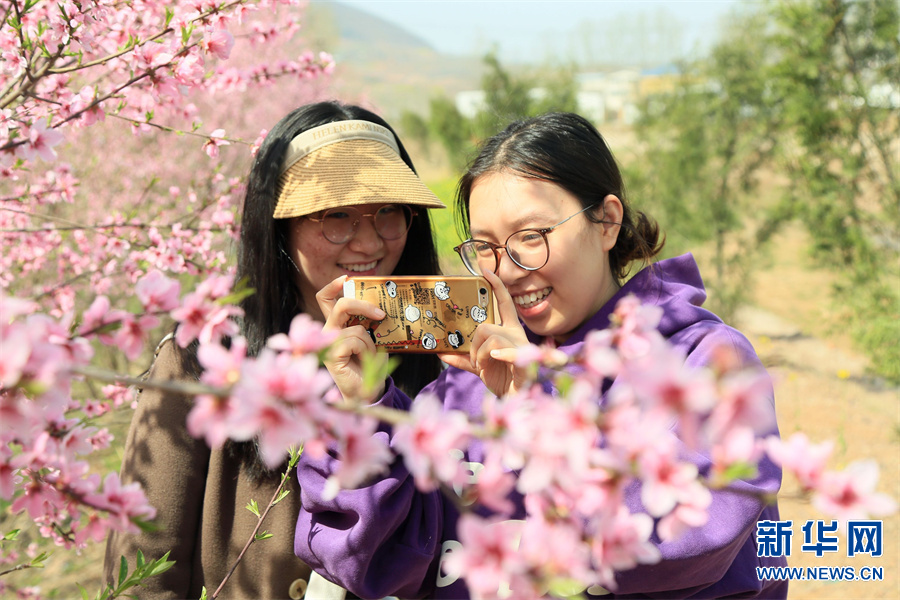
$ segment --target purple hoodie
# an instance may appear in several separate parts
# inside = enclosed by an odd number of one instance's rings
[[[439,568],[442,553],[451,552],[456,540],[457,509],[438,492],[421,493],[400,459],[395,460],[388,475],[358,489],[341,491],[333,501],[322,501],[324,482],[338,464],[335,458],[316,460],[301,458],[298,468],[302,507],[296,528],[294,552],[317,572],[362,598],[400,597],[469,598],[464,581],[445,576]],[[617,592],[606,597],[665,597],[680,598],[747,597],[786,598],[787,581],[758,581],[756,566],[786,566],[785,558],[756,557],[755,533],[757,520],[779,520],[777,505],[767,506],[746,494],[714,492],[707,525],[689,530],[673,542],[655,541],[662,554],[662,562],[617,573]],[[713,348],[724,345],[733,349],[749,368],[762,366],[746,337],[700,306],[707,297],[694,259],[690,254],[658,262],[637,274],[559,348],[571,355],[579,351],[587,332],[609,326],[609,317],[619,299],[629,294],[664,309],[659,329],[663,336],[686,355],[686,366],[699,367],[710,364]],[[447,410],[461,410],[471,416],[480,416],[486,388],[476,375],[450,367],[422,391],[438,395]],[[757,478],[734,484],[744,490],[774,493],[780,488],[781,470],[766,459],[760,464]],[[379,405],[408,410],[412,401],[389,382]],[[708,473],[710,457],[683,448],[683,454],[697,464],[701,474]],[[626,490],[626,502],[632,512],[642,512],[637,484]],[[483,449],[477,441],[470,446],[464,461],[482,463]],[[770,390],[768,409],[771,413],[772,430],[764,435],[777,434],[773,394]],[[377,434],[390,443],[390,428],[385,427]],[[511,519],[525,518],[521,508]],[[540,342],[539,337],[527,332],[532,342]]]

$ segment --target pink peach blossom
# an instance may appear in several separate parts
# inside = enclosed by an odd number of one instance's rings
[[[500,514],[511,514],[515,508],[509,497],[515,486],[515,478],[512,472],[504,468],[500,460],[500,454],[495,452],[489,452],[482,468],[475,475],[475,482],[474,487],[477,500],[480,504]]]
[[[147,312],[166,312],[178,307],[179,301],[180,285],[178,281],[168,278],[160,270],[152,270],[138,281],[135,287],[135,293]]]
[[[719,443],[713,446],[711,452],[714,467],[714,471],[718,474],[724,473],[730,467],[736,464],[753,465],[757,464],[763,449],[763,441],[756,438],[752,429],[748,427],[737,427],[731,431],[729,435]]]
[[[232,338],[230,348],[227,349],[217,343],[203,343],[198,349],[198,359],[204,370],[201,376],[201,381],[215,387],[227,388],[237,383],[240,379],[242,365],[247,355],[247,347],[246,340],[241,336]]]
[[[646,452],[638,460],[639,475],[642,481],[641,494],[641,502],[651,516],[660,517],[668,513],[678,504],[697,492],[697,484],[698,471],[696,466],[690,463],[683,463],[678,461],[675,453],[651,452]]]
[[[410,412],[413,420],[410,424],[400,424],[395,427],[393,445],[403,456],[406,465],[420,490],[429,491],[436,488],[439,482],[461,482],[463,476],[459,459],[454,457],[451,451],[465,446],[469,435],[469,423],[464,414],[458,411],[444,412],[438,399],[432,395],[425,394],[417,397]]]
[[[318,352],[325,349],[337,338],[338,331],[323,330],[323,325],[304,313],[297,315],[292,319],[288,334],[277,334],[268,339],[267,346],[276,350],[290,352],[296,356]]]
[[[325,500],[332,500],[341,489],[352,489],[365,483],[367,479],[387,471],[394,457],[386,442],[386,436],[373,436],[379,425],[378,420],[350,415],[336,415],[331,423],[339,431],[337,451],[340,462],[338,469],[326,482],[322,495]]]
[[[484,519],[467,512],[458,519],[457,530],[462,547],[449,554],[443,564],[449,574],[464,574],[466,582],[473,599],[488,598],[495,598],[503,587],[518,587],[510,583],[511,578],[524,573],[525,566],[520,555],[517,551],[517,540],[523,523],[515,521],[501,521]]]
[[[861,460],[850,464],[844,471],[825,471],[819,480],[814,492],[812,501],[814,506],[825,514],[843,521],[858,519],[863,519],[891,514],[897,510],[897,503],[885,494],[875,491],[879,475],[878,464],[873,460]]]
[[[833,442],[827,441],[820,444],[811,444],[807,436],[801,432],[797,432],[786,441],[776,436],[771,436],[765,439],[765,451],[773,461],[795,476],[803,489],[810,490],[817,487],[824,472],[833,447]]]
[[[770,433],[774,427],[774,412],[771,408],[773,394],[771,381],[767,373],[760,369],[747,369],[739,371],[727,373],[720,383],[719,401],[713,410],[706,427],[709,438],[713,441],[720,439],[733,428],[739,426],[750,426],[756,433],[763,434]]]
[[[64,136],[57,130],[49,128],[46,123],[37,120],[26,133],[28,142],[24,145],[19,147],[22,151],[21,156],[27,160],[31,160],[34,156],[38,156],[43,160],[47,162],[52,162],[56,160],[57,154],[53,148],[59,144],[64,140]]]
[[[223,129],[217,129],[210,133],[209,137],[202,147],[209,157],[214,159],[219,157],[219,146],[228,145],[231,143],[225,139],[224,140],[225,133]]]
[[[221,448],[229,437],[236,439],[249,439],[253,434],[252,428],[247,428],[243,431],[237,431],[231,424],[236,421],[234,414],[234,405],[230,398],[222,398],[208,394],[202,394],[195,397],[193,407],[188,415],[186,423],[188,432],[195,438],[203,437],[208,445],[214,449]]]
[[[707,510],[712,501],[712,496],[709,490],[698,483],[694,483],[692,493],[683,495],[678,505],[669,513],[661,518],[657,525],[657,532],[662,541],[670,541],[676,539],[685,533],[688,529],[701,527],[707,523],[709,518]]]
[[[627,507],[621,506],[615,514],[604,516],[594,522],[594,530],[591,545],[592,555],[597,566],[598,582],[606,588],[614,590],[616,586],[614,572],[618,570],[626,570],[641,564],[652,564],[658,562],[661,556],[659,549],[649,540],[653,530],[653,521],[647,514],[629,514]]]
[[[109,512],[113,523],[116,528],[134,533],[140,530],[130,522],[133,518],[152,519],[156,514],[156,510],[147,503],[146,497],[137,483],[122,484],[117,473],[113,472],[107,474],[103,482],[102,491],[89,495],[84,499],[88,504]]]
[[[234,38],[227,30],[221,29],[210,31],[207,32],[201,43],[201,47],[207,52],[222,60],[228,59],[234,44]]]

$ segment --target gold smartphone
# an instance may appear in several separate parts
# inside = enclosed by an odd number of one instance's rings
[[[354,322],[365,326],[377,347],[389,352],[402,352],[465,353],[469,351],[474,331],[481,322],[494,323],[494,309],[491,285],[484,278],[469,276],[409,276],[375,277],[350,277],[344,284],[343,296],[365,300],[381,308],[388,316],[383,320],[375,321],[358,316]]]

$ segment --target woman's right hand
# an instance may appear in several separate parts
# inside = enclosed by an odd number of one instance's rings
[[[375,321],[383,319],[386,315],[380,308],[366,301],[343,297],[343,284],[348,276],[342,275],[317,292],[316,298],[325,320],[324,329],[340,331],[325,360],[325,365],[346,401],[370,403],[381,396],[384,390],[383,382],[373,390],[364,391],[362,367],[362,355],[376,353],[376,347],[366,328],[359,324],[350,324],[355,316],[362,316]]]
[[[447,364],[478,375],[490,391],[499,397],[516,392],[528,383],[528,370],[515,364],[518,349],[529,344],[524,329],[519,321],[514,302],[508,291],[498,276],[488,271],[484,276],[492,286],[497,303],[499,324],[483,323],[476,328],[469,355],[461,354],[441,354],[440,358]]]

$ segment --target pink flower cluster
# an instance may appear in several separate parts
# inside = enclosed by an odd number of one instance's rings
[[[109,411],[133,401],[128,387],[106,386],[100,398],[84,398],[85,391],[73,393],[72,382],[107,360],[117,368],[147,356],[146,342],[163,337],[162,329],[181,319],[179,342],[185,344],[198,337],[207,347],[236,332],[227,245],[239,236],[236,213],[244,182],[224,175],[223,160],[210,168],[198,148],[217,158],[221,147],[241,141],[198,121],[199,114],[219,120],[221,113],[202,112],[203,100],[225,92],[231,105],[236,91],[272,86],[276,80],[294,80],[290,102],[305,102],[310,88],[334,68],[331,57],[323,53],[286,54],[282,46],[299,28],[302,0],[215,0],[56,2],[3,1],[0,27],[0,187],[0,433],[0,496],[32,516],[41,533],[68,547],[102,539],[110,528],[130,529],[153,514],[138,487],[122,485],[114,474],[103,477],[87,469],[87,455],[112,441],[107,431],[91,425]],[[168,146],[143,134],[175,131]],[[200,167],[179,160],[183,150],[199,155]],[[166,174],[165,161],[177,164],[177,173]],[[95,352],[100,345],[110,346],[114,352]],[[116,126],[126,134],[116,138]]]
[[[89,540],[102,541],[110,528],[137,532],[136,522],[153,518],[155,513],[136,484],[122,485],[114,472],[102,479],[90,471],[86,456],[96,450],[108,447],[112,439],[108,431],[90,424],[110,409],[107,402],[89,399],[80,403],[72,398],[72,384],[81,369],[89,366],[94,355],[92,340],[119,348],[130,359],[142,353],[147,332],[157,326],[161,316],[183,317],[181,341],[188,343],[198,335],[209,345],[236,331],[232,317],[240,312],[235,306],[218,302],[231,292],[231,277],[212,277],[201,284],[196,291],[179,299],[180,284],[156,269],[136,281],[133,291],[138,302],[137,314],[112,308],[107,296],[98,296],[77,325],[73,311],[57,319],[37,312],[38,304],[0,294],[0,426],[0,498],[12,501],[12,512],[26,511],[46,537],[51,537],[60,545],[81,547]],[[126,389],[116,387],[103,390],[118,406],[125,401]],[[320,386],[309,388],[310,397],[319,398],[331,380],[318,375]],[[295,360],[304,361],[316,372],[319,366],[314,356],[301,356]],[[69,416],[78,411],[82,418]],[[210,365],[210,376],[216,372]]]
[[[207,2],[173,2],[81,3],[67,2],[62,10],[52,3],[22,3],[18,8],[19,20],[6,19],[0,32],[0,52],[4,58],[0,72],[0,87],[9,92],[4,99],[15,108],[4,108],[0,133],[0,166],[11,167],[17,158],[27,162],[40,158],[49,163],[56,159],[55,147],[63,141],[62,131],[69,126],[88,127],[102,120],[111,112],[139,123],[152,121],[154,114],[188,112],[187,90],[224,91],[238,87],[270,82],[273,78],[289,75],[308,80],[330,72],[334,63],[328,54],[303,53],[296,61],[281,60],[277,65],[260,65],[245,69],[217,67],[215,63],[229,58],[236,41],[229,28],[239,28],[249,11],[270,10],[278,5],[297,6],[300,0],[266,1],[237,0],[229,3]],[[295,17],[286,19],[277,27],[254,23],[248,34],[253,43],[270,42],[279,35],[292,36],[299,26]]]
[[[589,334],[581,354],[571,358],[549,348],[523,347],[518,363],[534,365],[535,384],[505,398],[486,397],[482,422],[471,423],[458,411],[444,411],[436,397],[418,397],[405,422],[394,426],[393,448],[401,454],[419,489],[429,491],[442,487],[455,489],[462,504],[488,507],[497,515],[488,519],[465,512],[458,523],[461,548],[455,548],[444,565],[449,576],[464,574],[474,598],[502,597],[512,589],[516,598],[541,598],[548,593],[572,595],[594,586],[615,590],[615,573],[661,559],[653,535],[663,541],[673,541],[690,529],[706,525],[713,489],[722,489],[739,479],[753,479],[758,464],[766,456],[796,472],[820,509],[839,518],[863,518],[897,510],[891,498],[875,492],[877,469],[873,463],[861,463],[841,472],[824,471],[828,446],[810,446],[804,438],[762,439],[775,428],[765,408],[772,393],[765,373],[738,369],[735,357],[719,349],[710,369],[686,369],[683,359],[656,330],[661,314],[628,296],[617,306],[610,329]],[[470,475],[461,462],[464,449],[478,437],[485,453],[477,472]],[[711,457],[712,465],[704,474],[684,454],[699,450]],[[632,513],[625,504],[626,490],[638,488],[642,512]],[[351,460],[361,472],[377,473],[384,458],[373,450],[369,470],[359,466],[359,454]],[[510,521],[514,511],[513,489],[523,501],[527,519]],[[615,378],[604,404],[599,403],[600,383]],[[543,384],[549,376],[563,395],[550,394]],[[567,361],[576,369],[561,369]]]
[[[787,441],[772,437],[766,440],[766,449],[769,456],[797,479],[805,491],[812,493],[813,504],[821,511],[842,521],[888,515],[898,510],[896,502],[887,495],[876,491],[878,476],[878,465],[873,461],[867,460],[851,463],[843,472],[826,469],[833,445],[830,441],[812,445],[804,433],[794,433]]]
[[[0,292],[0,313],[5,317],[0,323],[0,498],[12,501],[11,512],[27,511],[44,535],[67,547],[81,547],[90,539],[101,541],[110,528],[138,531],[134,521],[151,519],[156,513],[147,503],[142,491],[136,485],[122,486],[115,474],[108,475],[102,485],[99,475],[91,474],[85,457],[93,451],[108,447],[112,439],[107,430],[90,426],[80,419],[66,416],[76,404],[71,399],[72,369],[89,364],[94,351],[85,337],[70,335],[72,315],[59,321],[35,312],[35,304],[7,297]],[[100,403],[88,403],[86,410],[100,414],[105,411]]]
[[[205,370],[200,380],[220,392],[199,395],[187,421],[188,431],[196,437],[204,437],[212,448],[220,447],[228,439],[244,441],[257,437],[262,458],[273,469],[284,460],[290,446],[304,442],[307,453],[322,454],[328,441],[336,439],[328,433],[333,429],[343,432],[340,438],[350,456],[356,449],[351,438],[359,425],[345,415],[331,410],[322,400],[334,384],[325,369],[320,366],[316,353],[325,349],[335,339],[306,315],[299,315],[293,319],[289,334],[275,335],[257,357],[247,357],[245,340],[239,337],[233,338],[228,349],[214,341],[201,339],[197,357]],[[362,452],[374,462],[381,462],[375,453]],[[366,424],[368,433],[370,438],[372,424]],[[360,480],[349,478],[354,484]]]

